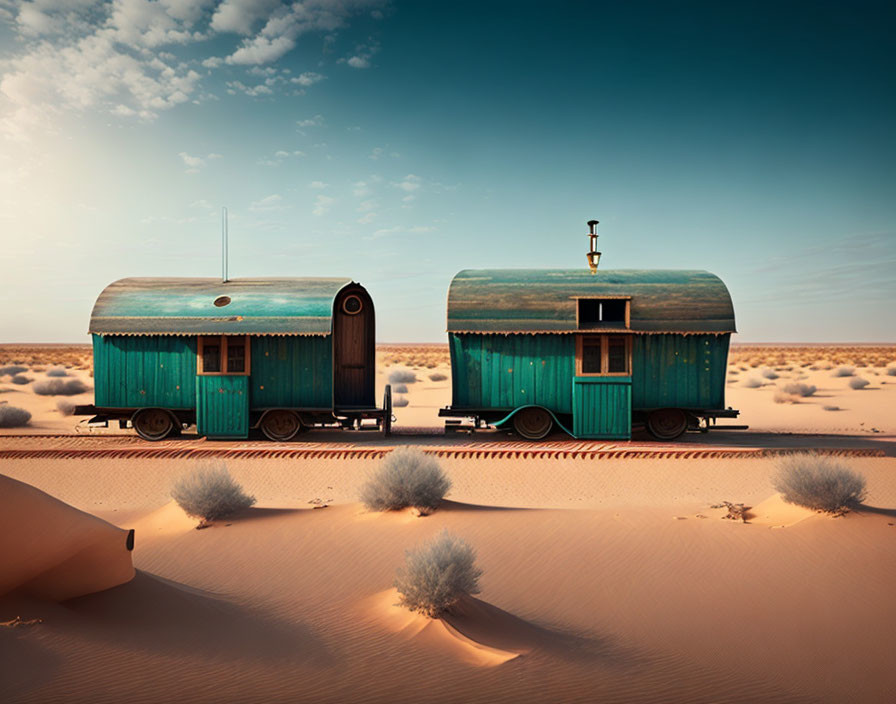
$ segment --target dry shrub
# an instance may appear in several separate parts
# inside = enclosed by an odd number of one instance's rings
[[[197,467],[177,480],[172,489],[171,495],[178,504],[187,514],[201,519],[206,522],[226,517],[247,509],[255,504],[255,498],[245,493],[242,488],[232,477],[224,464]]]
[[[406,407],[409,405],[409,400],[404,396],[396,396],[392,401],[392,406],[397,408]]]
[[[791,383],[783,385],[783,390],[785,393],[801,397],[807,397],[812,395],[816,392],[817,388],[816,386],[802,383]]]
[[[360,497],[362,502],[369,510],[380,511],[395,510],[412,507],[430,511],[436,509],[452,485],[435,458],[414,447],[405,446],[398,448],[387,455],[378,470],[362,487]]]
[[[7,366],[0,367],[0,376],[15,376],[27,371],[28,371],[28,367],[17,365],[11,365]]]
[[[762,372],[763,377],[767,379],[773,380],[779,378],[779,376],[773,369],[767,369]]]
[[[854,367],[844,366],[840,367],[833,372],[832,376],[837,377],[849,377],[854,375]]]
[[[864,478],[841,463],[829,457],[808,453],[783,458],[778,464],[778,469],[773,481],[774,489],[781,493],[785,501],[812,509],[840,515],[860,504],[865,496],[866,483]]]
[[[760,380],[753,378],[748,378],[743,382],[743,386],[747,388],[758,388],[762,386],[762,382]]]
[[[32,382],[33,380],[32,378],[24,376],[23,374],[17,374],[10,379],[11,383],[17,385],[26,385]]]
[[[823,405],[823,410],[828,411],[837,411],[842,410],[838,407],[840,406],[832,405],[825,405],[824,407]]]
[[[448,378],[447,375],[440,373],[434,373],[429,375],[429,380],[436,382],[445,380]],[[894,372],[896,372],[896,368],[894,368]]]
[[[444,530],[438,535],[415,550],[407,551],[405,566],[398,569],[394,584],[400,596],[400,604],[412,611],[419,612],[431,618],[437,618],[447,612],[462,596],[479,593],[478,581],[483,572],[475,564],[475,552],[471,546],[461,539]]]
[[[408,394],[408,388],[406,384],[399,384],[392,387],[392,392],[398,394]]]
[[[69,375],[65,368],[60,366],[49,368],[45,374],[49,377],[65,377]]]
[[[35,383],[33,389],[36,394],[41,395],[59,395],[70,396],[80,394],[90,390],[84,383],[77,379],[72,379],[66,380],[53,378],[41,381]]]
[[[775,393],[773,397],[774,402],[779,404],[788,403],[793,403],[791,404],[799,403],[799,396],[792,394],[786,393],[785,391],[779,389]]]
[[[69,416],[74,414],[75,404],[68,400],[64,399],[57,400],[56,406],[57,410],[60,414],[64,416]]]
[[[886,370],[886,374],[889,376],[896,376],[896,367],[888,367]]]
[[[389,375],[388,380],[390,384],[411,384],[416,382],[417,378],[415,373],[408,370],[398,369],[393,371]]]
[[[4,404],[0,406],[0,428],[14,428],[26,426],[31,418],[31,413],[23,409]]]
[[[867,386],[868,386],[869,382],[861,377],[856,377],[849,380],[848,384],[851,389],[858,390],[862,389]]]

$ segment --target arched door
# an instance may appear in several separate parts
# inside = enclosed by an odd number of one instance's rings
[[[375,408],[375,317],[372,299],[363,287],[354,285],[342,290],[334,303],[334,407],[338,409]]]

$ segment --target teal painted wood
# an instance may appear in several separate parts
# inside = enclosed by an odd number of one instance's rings
[[[632,410],[631,395],[632,381],[630,377],[575,377],[572,384],[573,408],[573,434],[576,438],[589,439],[630,439]]]
[[[449,339],[452,370],[453,409],[476,408],[510,409],[531,404],[543,406],[556,413],[572,413],[572,392],[570,381],[574,375],[574,340],[573,336],[547,335],[478,335],[450,334]]]
[[[102,407],[123,408],[162,407],[172,409],[193,409],[197,403],[194,379],[196,372],[196,338],[168,336],[134,337],[93,335],[94,365],[95,405]]]
[[[632,405],[636,410],[672,407],[682,408],[721,409],[725,407],[724,399],[726,370],[730,335],[671,335],[636,335],[633,340],[632,361]]]
[[[584,268],[575,270],[464,270],[454,277],[448,292],[447,332],[510,333],[577,332],[577,297],[631,297],[631,330],[637,332],[735,333],[734,311],[728,289],[718,277],[706,271],[688,270],[599,270],[595,276]]]
[[[249,403],[248,376],[219,375],[195,376],[196,398],[197,432],[210,438],[223,439],[242,439],[248,437],[248,419]]]
[[[186,334],[275,334],[326,335],[332,331],[333,303],[340,290],[352,282],[347,278],[236,279],[224,283],[217,279],[183,278],[127,278],[112,283],[101,292],[92,311],[89,332],[102,334],[147,335]],[[215,301],[224,297],[231,299],[225,306],[216,306]]]
[[[252,410],[275,407],[332,408],[333,398],[332,388],[333,372],[332,349],[332,336],[283,336],[273,337],[252,337],[251,346],[250,402]]]

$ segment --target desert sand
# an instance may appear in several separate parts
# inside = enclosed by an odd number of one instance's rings
[[[136,529],[133,580],[64,602],[18,591],[0,598],[0,699],[5,702],[348,702],[757,702],[891,702],[896,683],[891,644],[896,618],[896,458],[892,457],[893,406],[875,406],[896,387],[881,373],[867,390],[854,391],[828,370],[807,371],[820,393],[848,409],[839,414],[816,407],[830,399],[809,397],[798,404],[775,404],[768,389],[729,384],[729,402],[748,411],[773,432],[787,417],[817,432],[838,433],[830,443],[856,440],[886,448],[885,457],[847,457],[842,460],[867,478],[868,495],[861,509],[836,519],[784,503],[772,487],[775,457],[587,460],[581,457],[440,457],[453,486],[443,506],[430,516],[367,512],[358,501],[359,488],[380,460],[371,457],[229,458],[226,466],[258,504],[245,513],[202,530],[169,498],[172,482],[197,464],[192,458],[65,459],[39,457],[2,460],[0,472],[121,529]],[[392,583],[406,551],[445,528],[476,548],[482,592],[464,599],[445,619],[431,620],[399,608]],[[408,427],[430,417],[449,383],[427,380],[446,366],[424,360],[397,416]],[[746,522],[723,519],[722,500],[746,504]],[[863,422],[884,432],[863,431]]]

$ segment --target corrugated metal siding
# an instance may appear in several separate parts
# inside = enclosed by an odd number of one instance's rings
[[[631,398],[631,379],[627,377],[576,377],[573,381],[573,433],[576,438],[603,439],[626,439],[630,437],[632,409]]]
[[[120,408],[161,407],[175,409],[190,409],[195,407],[196,338],[163,336],[155,337],[107,337],[93,335],[94,361],[95,404],[99,406]]]
[[[651,335],[634,337],[632,357],[632,404],[635,409],[644,409],[670,407],[720,409],[724,407],[725,378],[730,335]]]
[[[570,336],[550,335],[480,335],[450,334],[449,338],[452,368],[453,408],[501,408],[510,409],[529,404],[541,405],[557,413],[572,413],[572,392],[570,381],[574,375],[574,338]]]
[[[595,276],[584,268],[572,270],[509,269],[503,270],[467,270],[459,272],[453,279],[448,292],[447,332],[514,333],[577,332],[577,297],[631,297],[631,331],[647,333],[679,332],[700,333],[705,332],[726,333],[735,332],[734,312],[729,292],[721,280],[710,272],[695,270],[600,270]]]
[[[253,337],[251,341],[251,368],[250,401],[252,408],[287,407],[332,408],[332,336],[320,337]]]
[[[248,376],[215,375],[195,377],[195,383],[197,403],[197,433],[212,438],[246,438],[248,434]]]

